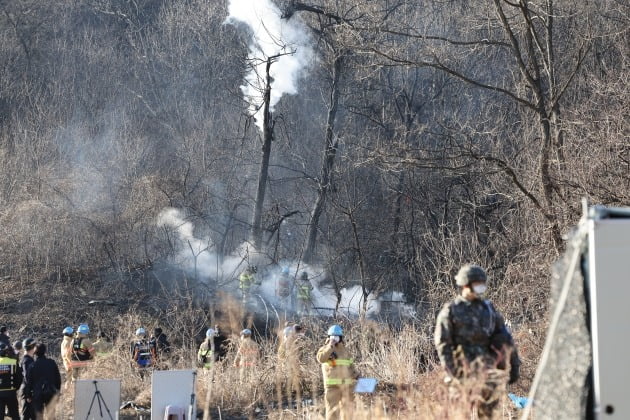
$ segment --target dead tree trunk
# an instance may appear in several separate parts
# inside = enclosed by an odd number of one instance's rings
[[[263,100],[263,131],[262,158],[259,172],[258,183],[254,211],[251,222],[250,241],[257,250],[261,244],[263,232],[262,225],[262,214],[266,191],[271,150],[271,146],[273,138],[273,127],[274,125],[270,108],[271,86],[272,79],[270,75],[270,69],[277,56],[274,56],[267,59]]]
[[[338,147],[338,140],[335,135],[335,124],[338,108],[340,88],[339,84],[341,76],[343,61],[343,55],[337,55],[334,61],[332,71],[332,82],[330,96],[330,103],[327,116],[325,138],[325,147],[324,154],[320,176],[318,180],[318,193],[311,212],[311,216],[307,231],[307,239],[306,246],[303,256],[303,261],[308,264],[313,262],[314,258],[319,220],[323,211],[328,192],[331,186],[332,179],[331,175],[336,154]]]

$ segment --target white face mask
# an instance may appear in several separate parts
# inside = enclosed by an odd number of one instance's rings
[[[480,295],[481,295],[486,292],[487,288],[486,284],[480,283],[482,284],[477,284],[472,287],[473,290],[475,294]]]

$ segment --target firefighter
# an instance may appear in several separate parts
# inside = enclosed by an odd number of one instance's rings
[[[345,411],[351,408],[353,398],[352,389],[357,377],[350,354],[345,345],[342,328],[338,325],[332,325],[327,332],[328,338],[324,346],[319,349],[317,355],[317,361],[321,364],[325,391],[326,420],[341,418],[342,411],[347,419]]]
[[[21,386],[23,379],[22,372],[18,364],[16,359],[10,356],[9,346],[0,342],[0,414],[4,419],[5,406],[9,416],[12,420],[19,420],[20,416],[18,408],[17,391]]]
[[[277,294],[283,302],[285,302],[286,306],[293,310],[291,299],[291,290],[292,292],[291,281],[289,271],[289,267],[284,266],[278,279],[277,288]]]
[[[210,328],[206,331],[206,338],[201,344],[198,351],[197,356],[197,360],[200,367],[207,369],[211,368],[215,359],[215,348],[214,339],[216,334],[214,329]]]
[[[74,330],[71,326],[67,326],[62,330],[63,338],[61,344],[60,354],[63,365],[66,372],[66,380],[64,386],[64,391],[69,386],[70,380],[72,373],[72,345]]]
[[[156,352],[155,348],[146,338],[146,332],[144,328],[141,327],[136,330],[136,339],[132,345],[131,349],[133,366],[139,371],[141,377],[144,377],[144,372],[152,367],[156,360]]]
[[[228,352],[229,342],[228,338],[223,334],[218,324],[215,324],[214,329],[214,335],[213,339],[214,347],[214,361],[217,362],[226,358]]]
[[[88,324],[81,324],[77,329],[74,339],[72,340],[71,357],[71,377],[73,382],[79,378],[81,372],[88,366],[94,358],[95,350],[91,341],[87,336],[90,330]]]
[[[298,399],[302,389],[302,379],[304,375],[305,364],[304,366],[305,356],[304,352],[306,345],[302,327],[298,324],[285,326],[278,350],[278,354],[279,364],[283,370],[287,389],[287,396],[293,392],[297,393]]]
[[[155,348],[156,354],[159,362],[164,362],[168,355],[171,351],[171,346],[168,340],[166,335],[160,327],[156,327],[150,340],[151,345]]]
[[[255,275],[257,271],[257,266],[249,266],[239,275],[239,288],[242,294],[242,302],[244,306],[249,302],[251,293],[253,286],[257,284]]]
[[[312,306],[311,295],[313,288],[311,284],[306,271],[303,271],[300,276],[299,283],[297,287],[298,310],[298,314],[307,315],[309,314],[310,307]]]
[[[283,348],[283,346],[288,337],[294,332],[294,326],[292,322],[290,321],[286,321],[284,325],[284,327],[281,333],[280,334],[279,347],[278,349],[279,355]]]
[[[258,364],[259,358],[259,346],[252,338],[252,331],[249,329],[245,329],[241,332],[239,345],[233,366],[240,368],[240,379],[243,381],[247,373],[255,371],[252,368]]]

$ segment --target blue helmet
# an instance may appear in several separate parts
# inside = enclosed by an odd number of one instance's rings
[[[327,335],[330,336],[343,336],[343,331],[340,325],[332,325],[328,330]]]
[[[216,334],[215,333],[214,329],[210,328],[208,329],[207,329],[206,333],[206,337],[212,337]]]
[[[138,336],[146,336],[146,332],[144,328],[142,327],[141,327],[137,329],[135,334]]]
[[[89,326],[86,324],[82,324],[78,327],[77,331],[79,334],[83,334],[85,335],[89,334]]]
[[[70,326],[68,326],[63,329],[62,333],[67,336],[71,336],[74,332],[73,328]]]
[[[252,333],[250,329],[245,329],[241,331],[241,335],[250,336],[251,336]]]
[[[283,266],[282,269],[282,274],[289,274],[289,267],[285,266]]]

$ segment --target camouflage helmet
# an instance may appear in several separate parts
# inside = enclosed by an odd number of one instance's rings
[[[478,265],[472,264],[467,264],[462,266],[455,277],[456,283],[459,287],[467,286],[473,282],[486,282],[487,278],[486,273],[484,269]]]

